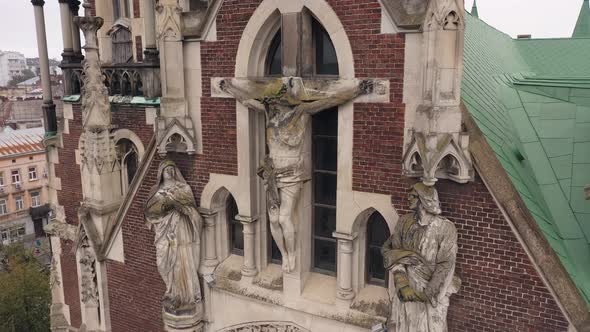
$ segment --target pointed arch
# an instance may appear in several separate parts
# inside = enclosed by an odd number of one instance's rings
[[[326,31],[334,45],[340,70],[340,77],[348,79],[355,77],[353,54],[349,39],[339,18],[330,5],[324,0],[298,0],[284,1],[264,0],[253,14],[243,32],[238,49],[236,60],[235,77],[262,76],[264,69],[264,59],[273,37],[280,26],[280,14],[290,12],[299,11],[304,7],[309,10]]]

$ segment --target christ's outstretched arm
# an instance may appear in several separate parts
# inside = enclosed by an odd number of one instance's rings
[[[363,80],[357,85],[349,89],[335,93],[331,96],[311,102],[303,103],[297,106],[298,111],[301,111],[312,115],[328,109],[334,107],[341,105],[363,94],[367,94],[373,92],[373,81],[369,80]]]
[[[264,105],[256,99],[260,98],[262,94],[261,92],[265,90],[266,86],[252,82],[244,81],[239,81],[231,79],[222,79],[219,84],[219,88],[223,91],[233,96],[237,100],[245,106],[252,109],[259,111],[264,111],[265,109]],[[269,85],[275,82],[267,84]]]

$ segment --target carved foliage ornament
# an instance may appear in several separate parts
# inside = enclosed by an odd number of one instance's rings
[[[98,305],[99,303],[99,297],[97,284],[96,265],[96,258],[89,244],[88,237],[84,234],[82,234],[82,239],[79,246],[80,254],[79,265],[80,263],[81,293],[81,299],[84,304],[92,303]]]
[[[108,90],[103,81],[103,77],[99,60],[92,61],[90,60],[85,60],[83,66],[84,70],[83,83],[84,83],[82,99],[83,121],[84,128],[105,127],[111,124],[111,120],[110,105],[108,97]]]
[[[424,23],[424,30],[428,31],[433,30],[464,30],[463,0],[435,0],[430,2],[429,9],[427,10],[426,19]]]
[[[310,332],[303,328],[292,323],[286,322],[251,322],[248,323],[237,325],[224,329],[218,332]]]
[[[92,171],[94,169],[100,174],[104,172],[112,172],[117,164],[117,156],[116,147],[114,143],[113,135],[107,130],[101,131],[87,131],[83,132],[80,138],[81,160],[82,167],[87,167],[88,171]]]
[[[160,41],[164,40],[175,41],[180,41],[182,37],[181,32],[181,17],[182,9],[177,0],[158,0],[156,4],[156,25],[157,39]]]

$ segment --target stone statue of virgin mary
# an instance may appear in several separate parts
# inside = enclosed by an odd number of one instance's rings
[[[201,303],[201,294],[199,280],[197,272],[200,260],[200,239],[202,220],[196,208],[195,200],[191,189],[184,179],[175,163],[169,160],[165,160],[160,163],[156,184],[151,191],[145,209],[145,216],[148,226],[154,230],[157,261],[157,266],[160,274],[166,285],[166,290],[163,300],[163,306],[165,311],[172,314],[191,314],[200,309]]]

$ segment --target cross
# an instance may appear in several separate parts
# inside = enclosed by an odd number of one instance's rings
[[[319,78],[314,77],[311,17],[300,12],[283,14],[281,22],[282,44],[281,56],[282,62],[282,77],[244,78],[220,78],[212,80],[212,93],[231,95],[250,110],[264,112],[266,119],[266,142],[269,152],[257,173],[263,178],[267,195],[267,207],[272,235],[283,257],[283,269],[288,272],[293,271],[295,267],[295,228],[292,218],[296,202],[301,190],[301,183],[310,179],[305,169],[303,146],[307,125],[312,115],[348,102],[362,95],[377,94],[386,95],[387,81],[372,79],[361,80],[357,79]]]

